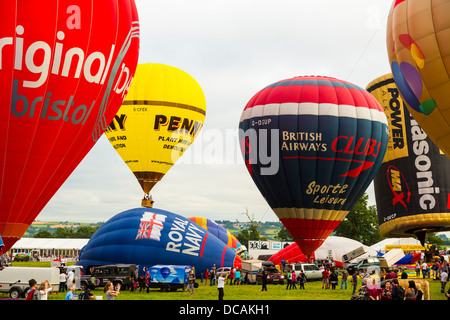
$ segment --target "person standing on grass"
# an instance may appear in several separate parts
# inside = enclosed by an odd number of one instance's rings
[[[260,291],[267,291],[268,273],[266,269],[265,268],[262,272],[262,290]]]
[[[210,274],[209,269],[206,269],[205,272],[205,281],[204,285],[207,285],[208,284],[209,276]]]
[[[286,274],[287,285],[286,290],[291,289],[291,285],[292,281],[291,283],[292,279],[291,281],[292,274],[291,276],[291,270],[288,270],[287,275]]]
[[[213,286],[215,284],[216,272],[216,267],[214,263],[212,268],[211,268],[209,276],[210,276],[210,286]]]
[[[355,270],[353,274],[352,275],[352,280],[353,290],[352,294],[353,296],[356,292],[356,291],[358,280],[358,270]]]
[[[441,273],[440,279],[441,283],[441,293],[445,293],[445,290],[446,284],[448,280],[448,273],[444,269]]]
[[[229,275],[230,281],[230,285],[233,285],[233,281],[235,276],[235,269],[233,268],[231,268]]]
[[[345,283],[345,291],[347,288],[347,279],[349,275],[349,274],[347,269],[343,269],[342,273],[341,284],[341,291],[343,288]]]
[[[219,300],[223,300],[224,294],[224,290],[225,280],[227,279],[228,275],[219,274],[217,281],[217,286],[219,294],[218,299]]]
[[[329,287],[329,273],[328,268],[327,268],[323,270],[322,275],[322,289],[328,289]]]
[[[295,271],[292,271],[291,278],[291,287],[292,289],[296,289],[296,283],[297,279]]]
[[[236,268],[234,277],[235,277],[234,283],[237,285],[241,284],[241,272],[239,268]]]
[[[65,292],[67,287],[66,288],[67,275],[65,271],[61,271],[60,276],[60,280],[59,291],[57,292]]]
[[[302,270],[299,275],[299,289],[305,289],[305,286],[304,285],[306,281],[306,276],[304,272]]]
[[[190,270],[189,273],[188,278],[188,282],[187,289],[189,293],[190,296],[193,296],[194,294],[195,279],[196,279],[194,274],[192,270]]]

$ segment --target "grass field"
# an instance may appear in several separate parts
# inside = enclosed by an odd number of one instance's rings
[[[319,281],[310,281],[305,286],[305,290],[296,289],[290,290],[286,290],[286,285],[274,284],[269,284],[267,292],[261,292],[261,285],[241,285],[237,286],[227,284],[224,290],[225,294],[224,299],[227,300],[350,300],[352,295],[352,287],[349,281],[347,290],[340,290],[340,282],[336,290],[328,289],[322,289],[322,283]],[[197,280],[199,287],[195,289],[193,297],[186,291],[178,290],[174,292],[162,292],[158,289],[150,289],[149,294],[145,291],[134,293],[127,291],[121,291],[120,295],[116,297],[116,300],[218,300],[218,291],[216,287],[202,284]],[[440,293],[440,281],[429,279],[431,300],[447,300],[443,293]],[[13,266],[19,266],[50,267],[50,262],[24,262],[20,263],[14,263]],[[65,293],[48,295],[48,300],[64,300]],[[90,291],[96,296],[102,297],[106,300],[106,295],[101,288]],[[0,294],[0,297],[7,297],[7,294]],[[361,279],[359,279],[358,289],[361,284]],[[81,293],[78,289],[75,294]]]
[[[334,290],[328,289],[322,289],[322,283],[319,281],[310,281],[305,286],[305,290],[300,290],[297,285],[297,289],[290,290],[286,290],[286,285],[268,284],[268,291],[262,292],[260,285],[226,285],[224,290],[225,294],[224,299],[227,300],[350,300],[352,295],[352,287],[348,286],[347,290],[340,290],[340,286]],[[134,293],[127,291],[122,291],[116,300],[217,300],[218,296],[218,289],[214,286],[204,285],[199,282],[199,287],[195,289],[193,296],[189,296],[189,293],[180,289],[174,292],[162,292],[158,289],[150,289],[149,294],[145,291]],[[431,300],[446,300],[445,294],[440,293],[440,281],[430,281]],[[106,295],[101,289],[97,289],[90,292],[96,296],[101,296],[106,300]],[[55,295],[50,295],[48,299],[64,299],[65,294],[57,294]],[[361,279],[359,279],[359,285],[361,285]]]

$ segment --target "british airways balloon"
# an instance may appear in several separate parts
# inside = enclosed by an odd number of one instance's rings
[[[156,265],[187,265],[194,266],[198,275],[207,268],[211,268],[215,264],[217,268],[225,266],[229,267],[240,266],[240,259],[231,248],[209,232],[183,216],[167,211],[159,209],[142,207],[125,211],[114,216],[98,229],[81,252],[78,264],[82,265],[84,270],[88,270],[92,266],[110,264],[138,264],[141,272],[143,267],[150,267]]]
[[[311,255],[335,229],[344,218],[369,185],[380,166],[386,151],[388,136],[387,121],[383,110],[375,98],[363,89],[353,84],[330,77],[304,76],[281,81],[271,84],[254,95],[243,110],[239,126],[241,148],[247,168],[259,190],[297,243],[303,253]]]

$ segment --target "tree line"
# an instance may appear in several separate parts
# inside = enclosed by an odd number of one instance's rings
[[[43,230],[38,232],[33,235],[33,238],[68,238],[87,239],[91,238],[93,234],[97,231],[100,225],[96,225],[94,226],[81,226],[75,229],[73,228],[56,228],[52,233],[48,230]]]

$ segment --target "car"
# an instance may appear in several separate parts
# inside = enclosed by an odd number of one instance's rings
[[[279,284],[284,284],[284,276],[277,268],[273,267],[266,267],[265,269],[268,273],[267,280],[269,281],[266,283]],[[256,284],[261,284],[263,276],[262,275],[262,270],[256,274]]]
[[[291,264],[287,264],[285,268],[286,269],[295,271],[298,280],[298,278],[300,273],[303,271],[306,277],[306,281],[321,280],[322,278],[322,270],[317,265],[309,263],[295,263]]]
[[[357,261],[351,263],[347,265],[347,269],[349,272],[349,274],[353,274],[356,270],[360,271],[366,269],[371,266],[380,266],[381,264],[379,257],[375,256],[370,256],[366,257],[362,257],[355,260]]]
[[[90,289],[98,287],[104,287],[107,282],[112,282],[115,288],[119,284],[121,285],[121,289],[125,289],[129,288],[130,284],[130,278],[137,278],[138,272],[138,266],[134,264],[115,264],[111,265],[106,265],[94,266],[90,268],[90,274],[87,274],[80,277],[80,282],[81,290],[85,291],[86,289]]]
[[[229,274],[232,268],[230,267],[220,267],[222,268],[218,268],[215,273],[215,277],[218,278],[220,274],[221,275],[225,276],[228,274]]]

